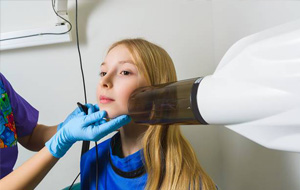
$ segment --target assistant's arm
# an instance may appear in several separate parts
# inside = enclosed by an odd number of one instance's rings
[[[18,138],[18,142],[24,147],[29,150],[34,151],[38,151],[42,149],[47,141],[55,134],[57,130],[57,126],[48,126],[41,124],[37,124],[37,126],[36,126],[31,134],[23,137]]]
[[[39,183],[46,175],[57,162],[59,159],[54,157],[48,150],[45,146],[42,150],[41,150],[30,159],[27,161],[22,165],[11,173],[2,179],[0,181],[0,189],[12,190],[29,189],[27,190],[34,189]]]

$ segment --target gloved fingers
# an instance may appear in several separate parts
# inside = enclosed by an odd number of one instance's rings
[[[109,124],[115,124],[119,126],[120,124],[120,127],[125,125],[131,122],[131,117],[128,115],[122,115],[117,117],[113,119],[112,119],[108,122],[106,123]]]
[[[99,111],[100,109],[98,104],[95,104],[94,106],[95,110]]]
[[[85,113],[81,111],[80,113],[79,113],[75,116],[70,119],[70,120],[76,117],[79,117],[87,115]]]
[[[94,110],[93,104],[87,103],[89,104],[85,104],[85,105],[88,109],[88,112],[91,108],[91,113],[95,112],[95,108]]]
[[[62,128],[64,123],[63,122],[59,124],[58,123],[57,130],[58,131]]]
[[[131,119],[128,115],[122,115],[120,116],[119,116],[115,118],[110,120],[111,121],[106,122],[99,126],[94,128],[96,130],[100,130],[106,133],[105,135],[109,134],[109,133],[114,131],[127,124],[130,123]]]
[[[93,107],[93,104],[89,103],[88,103],[84,105],[88,108]]]
[[[78,107],[68,116],[75,115],[76,115],[80,113],[81,111]]]
[[[98,123],[101,125],[107,122],[105,119],[103,119]]]
[[[91,104],[85,104],[85,105],[88,109],[88,114],[93,113],[99,111],[100,111],[99,107],[96,103],[95,105]]]
[[[95,123],[102,120],[107,115],[106,111],[97,111],[97,112],[86,115],[84,121],[85,126],[87,126],[93,123]]]
[[[98,105],[99,104],[93,104],[95,105],[91,104],[85,104],[89,106],[87,106],[88,108],[88,114],[93,113],[99,111],[100,111],[100,109]],[[90,109],[91,107],[91,111]]]
[[[78,114],[82,115],[79,113],[83,113],[82,112],[78,106],[72,113],[68,115],[68,116],[65,120],[64,122],[68,121],[73,118],[77,116]]]
[[[88,115],[94,113],[94,108],[92,107],[94,106],[88,108]]]
[[[126,115],[123,115],[111,120],[100,125],[91,125],[86,128],[85,127],[85,131],[86,137],[85,135],[86,140],[93,141],[97,141],[99,140],[110,133],[116,130],[124,125],[128,124],[131,120],[131,118],[130,117]],[[102,122],[104,121],[100,121],[100,123]]]
[[[105,121],[107,120],[103,119],[99,121],[98,121],[93,125],[98,126],[103,124],[107,122]]]
[[[84,114],[78,107],[70,114],[69,114],[65,120],[57,126],[57,131],[58,131],[65,126],[65,123],[66,125],[69,121],[78,116],[83,116]]]

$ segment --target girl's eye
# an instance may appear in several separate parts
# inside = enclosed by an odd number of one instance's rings
[[[129,75],[132,74],[128,71],[122,71],[121,74],[124,75]]]
[[[100,74],[100,77],[103,77],[108,73],[104,72],[100,72],[99,76]]]

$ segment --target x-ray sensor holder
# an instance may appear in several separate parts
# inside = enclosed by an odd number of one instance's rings
[[[198,87],[203,78],[195,78],[186,80],[163,84],[151,86],[143,87],[136,90],[131,96],[129,100],[129,114],[136,123],[141,124],[149,124],[153,125],[158,124],[185,124],[189,125],[194,124],[208,124],[202,117],[197,105],[197,93]]]

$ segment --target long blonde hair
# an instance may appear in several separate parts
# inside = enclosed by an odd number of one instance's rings
[[[148,175],[147,184],[145,189],[150,190],[156,190],[160,189],[165,190],[198,189],[207,190],[215,190],[216,186],[212,180],[201,167],[194,151],[191,146],[181,133],[179,125],[150,125],[143,137],[143,142],[145,165]],[[134,62],[138,68],[140,73],[145,77],[149,85],[154,85],[168,82],[172,82],[177,80],[175,68],[172,60],[166,51],[160,47],[143,39],[126,39],[115,43],[110,47],[109,51],[119,45],[125,45],[131,53]]]

